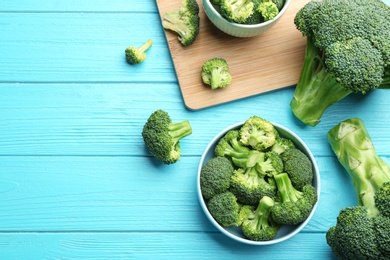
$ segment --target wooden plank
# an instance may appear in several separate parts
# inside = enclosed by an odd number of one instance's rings
[[[235,259],[243,257],[253,258],[270,259],[289,259],[293,260],[312,259],[336,259],[333,255],[325,240],[325,234],[299,234],[289,240],[279,244],[270,246],[251,246],[236,243],[232,240],[223,236],[219,233],[197,232],[182,233],[172,232],[141,232],[124,233],[61,233],[47,234],[43,233],[37,234],[25,233],[13,234],[0,233],[0,253],[3,259],[23,259],[27,256],[31,259],[92,259],[96,260],[103,259],[208,259]]]
[[[250,38],[238,38],[227,35],[216,29],[206,17],[200,0],[198,0],[200,7],[200,32],[194,44],[187,47],[181,46],[176,34],[166,30],[166,35],[179,81],[185,104],[189,108],[195,110],[207,107],[290,86],[297,83],[302,65],[306,40],[295,27],[293,20],[296,13],[308,0],[292,1],[287,11],[275,26],[262,35]],[[228,88],[213,91],[203,84],[200,75],[201,67],[206,60],[215,57],[225,58],[228,62],[233,81]],[[181,0],[171,1],[156,0],[162,18],[166,11],[178,10]]]

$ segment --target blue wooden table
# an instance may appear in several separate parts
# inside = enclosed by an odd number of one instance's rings
[[[156,4],[153,0],[72,0],[62,1],[2,0],[0,6],[0,259],[172,259],[195,258],[229,259],[251,257],[259,259],[332,259],[333,255],[325,240],[325,233],[335,222],[340,209],[357,203],[350,180],[334,156],[326,139],[327,131],[341,121],[351,117],[360,117],[366,124],[378,153],[390,163],[390,91],[377,90],[365,96],[356,95],[348,97],[327,110],[318,126],[306,127],[292,115],[289,105],[294,89],[292,87],[197,111],[191,111],[185,108]],[[212,137],[227,126],[253,115],[258,115],[290,128],[303,138],[315,155],[321,174],[321,193],[317,211],[308,225],[298,234],[289,240],[277,245],[258,247],[239,244],[217,231],[205,217],[197,199],[196,188],[197,169],[201,154]],[[189,119],[193,128],[193,134],[182,141],[182,159],[175,165],[163,165],[154,160],[145,147],[141,135],[142,127],[151,113],[158,109],[166,110],[175,121]],[[145,62],[137,66],[131,66],[124,60],[124,49],[130,45],[139,45],[150,38],[154,43]]]

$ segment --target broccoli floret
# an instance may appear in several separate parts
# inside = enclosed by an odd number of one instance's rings
[[[300,190],[306,185],[312,184],[314,176],[313,166],[311,161],[308,156],[298,149],[296,148],[290,148],[280,155],[284,166],[284,170],[288,175],[293,185],[296,189]]]
[[[271,147],[271,151],[278,153],[279,155],[283,153],[285,151],[291,148],[295,148],[295,146],[294,142],[290,139],[282,137],[280,137],[280,136],[276,138],[275,141],[274,145]]]
[[[239,140],[239,130],[230,130],[220,139],[215,147],[214,152],[215,156],[226,157],[232,161],[235,166],[242,168],[249,168],[254,166],[261,159],[263,155],[259,152],[251,149],[243,145]]]
[[[239,132],[240,136],[240,140],[244,145],[252,147],[253,149],[262,151],[270,147],[275,143],[276,135],[275,129],[272,123],[260,117],[256,116],[253,116],[248,119],[244,123]]]
[[[285,1],[286,0],[272,0],[272,1],[277,7],[279,11],[283,8]]]
[[[199,11],[199,6],[196,0],[182,0],[181,7],[177,10],[164,13],[162,24],[164,28],[175,32],[178,34],[178,38],[183,46],[188,46],[194,43],[199,33],[199,26],[200,22]]]
[[[296,117],[309,126],[317,125],[326,109],[352,93],[358,93],[365,94],[377,88],[390,88],[390,18],[390,8],[380,0],[359,1],[355,0],[324,0],[322,1],[311,1],[298,11],[294,19],[295,26],[306,38],[306,48],[303,66],[290,106]]]
[[[139,48],[132,46],[127,47],[125,51],[126,59],[126,61],[130,64],[138,64],[142,62],[146,59],[146,50],[148,50],[152,45],[152,40],[149,39],[140,47]]]
[[[200,179],[200,185],[202,194],[205,199],[209,199],[217,194],[225,192],[229,188],[231,179],[234,169],[229,159],[225,157],[214,157],[208,160],[201,170]]]
[[[208,201],[207,206],[208,209],[213,218],[223,227],[234,226],[238,226],[240,219],[239,214],[240,206],[237,202],[237,200],[234,194],[228,191],[218,194],[213,197]]]
[[[150,116],[144,126],[142,133],[143,139],[146,145],[155,158],[166,164],[172,164],[178,161],[180,158],[181,153],[179,141],[192,133],[192,128],[188,120],[186,120],[177,123],[173,123],[168,113],[162,110],[155,110]]]
[[[272,209],[272,216],[276,223],[283,225],[294,225],[302,222],[306,220],[310,214],[314,206],[317,201],[318,197],[316,190],[312,185],[307,185],[302,188],[302,192],[294,188],[289,177],[288,177],[287,173],[281,173],[274,176],[275,181],[277,186],[279,199]]]
[[[260,13],[265,21],[268,21],[273,19],[279,14],[279,10],[277,6],[274,2],[270,1],[265,1],[267,2],[261,2],[257,8],[256,11]]]
[[[345,169],[351,179],[357,195],[357,205],[342,209],[339,214],[336,225],[329,229],[326,236],[327,242],[337,256],[347,259],[388,259],[390,251],[390,218],[389,214],[390,188],[390,168],[376,152],[369,133],[362,120],[358,118],[351,118],[340,123],[333,128],[328,132],[328,140],[332,148],[340,163]]]
[[[211,86],[211,89],[224,88],[230,85],[232,81],[232,77],[229,71],[229,69],[228,64],[226,60],[222,58],[212,58],[204,63],[202,67],[201,74],[202,79],[204,83]]]
[[[254,12],[254,3],[250,0],[222,0],[221,5],[221,15],[229,21],[231,22],[240,23],[245,23],[249,16],[250,17]]]
[[[272,198],[265,196],[259,202],[257,208],[249,206],[243,206],[240,211],[242,215],[247,216],[242,221],[241,226],[243,233],[248,239],[256,241],[267,241],[275,238],[281,225],[276,224],[273,220],[271,214],[271,210],[274,205],[274,201]]]

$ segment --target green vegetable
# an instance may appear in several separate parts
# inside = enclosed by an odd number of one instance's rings
[[[279,11],[283,8],[285,1],[286,0],[272,0],[272,1],[277,7]],[[264,0],[266,1],[268,0]]]
[[[152,45],[152,40],[149,39],[140,47],[139,48],[132,46],[127,47],[125,51],[126,59],[129,64],[138,64],[142,62],[146,59],[146,50],[148,50]]]
[[[295,148],[295,145],[292,140],[278,136],[277,136],[275,140],[275,142],[271,149],[273,151],[279,154],[281,154],[285,151],[291,148]]]
[[[314,176],[313,166],[308,156],[298,149],[294,148],[290,148],[280,155],[283,162],[284,170],[288,175],[293,185],[296,189],[300,190],[306,185],[312,184]]]
[[[240,206],[237,202],[236,197],[231,192],[227,191],[228,192],[221,193],[216,195],[209,200],[207,204],[207,208],[212,216],[221,226],[226,227],[231,226],[235,226],[239,224],[239,212]]]
[[[317,125],[326,109],[352,93],[358,93],[365,94],[377,88],[390,88],[390,8],[380,0],[324,0],[322,1],[311,1],[298,11],[294,19],[295,26],[305,36],[307,41],[303,67],[290,106],[296,117],[309,126]]]
[[[214,157],[208,160],[201,170],[200,179],[200,185],[203,197],[206,199],[210,199],[217,194],[225,192],[229,187],[231,178],[233,174],[234,169],[229,159],[225,157]]]
[[[199,26],[200,22],[199,11],[199,6],[196,0],[182,0],[181,7],[177,10],[164,13],[162,24],[164,28],[175,32],[178,34],[178,38],[183,46],[188,46],[194,43],[199,33]]]
[[[229,72],[229,69],[228,64],[226,60],[222,58],[212,58],[204,63],[202,67],[201,74],[202,79],[204,83],[211,86],[211,89],[224,88],[230,85],[232,81],[232,77]]]
[[[240,213],[242,220],[241,226],[244,235],[251,240],[258,241],[267,241],[275,238],[281,225],[276,224],[273,220],[271,214],[272,207],[274,206],[274,201],[272,198],[265,196],[259,202],[256,208],[246,205],[241,208]]]
[[[390,167],[376,152],[369,133],[362,120],[358,118],[350,118],[338,124],[328,132],[328,140],[332,148],[340,163],[345,169],[351,179],[357,195],[357,205],[344,208],[340,212],[337,218],[337,223],[329,229],[326,235],[327,242],[337,256],[343,259],[389,259],[390,249]]]
[[[145,124],[143,128],[142,135],[145,143],[148,148],[155,158],[166,164],[172,164],[177,162],[180,158],[181,154],[180,145],[179,141],[183,138],[191,134],[192,130],[191,126],[188,120],[186,120],[177,123],[173,123],[168,113],[162,110],[155,110],[150,116]]]
[[[249,16],[250,17],[254,12],[254,3],[250,0],[222,0],[220,5],[221,7],[220,11],[222,16],[228,20],[228,21],[238,23],[245,23]]]
[[[287,173],[281,173],[274,176],[274,177],[280,198],[272,209],[272,216],[275,222],[281,225],[294,225],[302,222],[307,219],[311,212],[314,206],[318,199],[317,193],[314,187],[310,184],[304,186],[301,191],[296,189],[292,184],[290,179]]]
[[[267,2],[261,2],[257,8],[256,11],[260,13],[265,21],[268,21],[273,19],[279,14],[279,10],[277,6],[274,2],[270,1],[265,1]]]
[[[275,129],[271,122],[257,116],[253,116],[246,120],[244,124],[240,130],[240,140],[244,145],[249,146],[257,150],[264,150],[272,146],[275,142],[276,136]]]

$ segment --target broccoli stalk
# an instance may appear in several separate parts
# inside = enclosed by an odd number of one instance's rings
[[[140,47],[139,48],[132,46],[127,47],[125,51],[126,59],[129,64],[138,64],[142,62],[146,59],[146,50],[148,50],[152,45],[152,40],[149,39]]]
[[[171,164],[177,162],[180,158],[181,154],[180,145],[179,141],[183,138],[191,134],[192,134],[192,128],[188,120],[185,120],[181,122],[172,122],[172,121],[168,113],[162,110],[155,110],[150,116],[145,124],[143,128],[142,135],[145,143],[148,148],[154,157],[166,164]]]
[[[351,179],[357,195],[357,205],[348,207],[341,210],[337,218],[337,223],[329,229],[326,235],[326,239],[328,244],[336,255],[345,259],[388,259],[390,251],[390,167],[378,156],[372,143],[371,138],[362,120],[358,118],[351,118],[340,123],[333,128],[328,132],[328,140],[332,148],[340,163],[345,169]]]
[[[253,207],[245,205],[241,208],[240,213],[242,220],[241,226],[243,233],[248,239],[256,241],[265,241],[270,240],[276,237],[277,233],[281,226],[277,224],[272,220],[271,210],[274,205],[274,201],[272,198],[265,196],[259,202],[257,208],[253,209]]]
[[[390,9],[385,4],[378,0],[365,1],[349,0],[333,1],[329,0],[311,1],[298,11],[294,19],[295,26],[307,39],[304,62],[301,72],[290,106],[296,117],[309,126],[317,125],[326,109],[352,93],[358,93],[365,94],[374,89],[388,87],[390,71],[390,39],[389,35],[390,27]]]
[[[229,72],[229,68],[226,60],[221,58],[214,58],[205,62],[202,67],[201,74],[202,79],[204,83],[211,86],[211,89],[224,88],[230,85],[232,81],[232,77]]]

